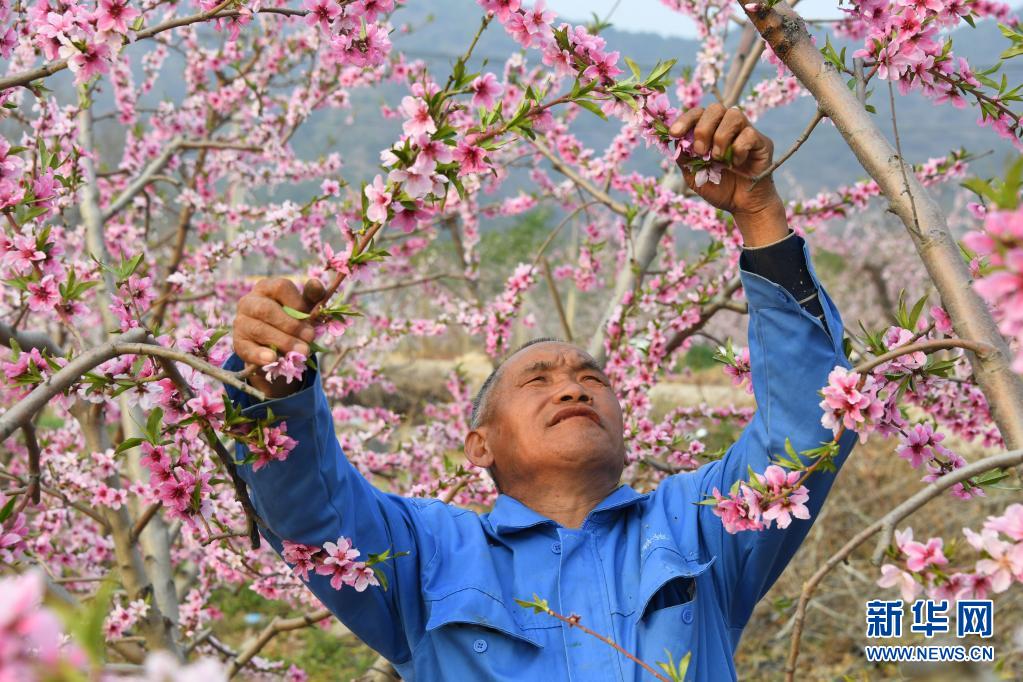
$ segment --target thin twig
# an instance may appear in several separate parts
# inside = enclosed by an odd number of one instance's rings
[[[40,474],[40,465],[41,451],[36,436],[35,428],[31,420],[22,426],[26,447],[28,451],[29,477],[29,488],[26,494],[33,504],[39,504],[40,500],[40,487],[41,483]]]
[[[568,322],[562,302],[553,277],[548,259],[546,257],[542,257],[541,261],[545,278],[559,318],[561,325],[567,341],[571,343],[573,339],[572,331]]]
[[[817,108],[813,117],[803,131],[796,139],[791,147],[778,159],[774,162],[766,169],[752,178],[750,185],[751,188],[762,179],[769,176],[792,156],[809,137],[817,125],[826,115],[822,109]]]
[[[131,530],[130,538],[132,542],[137,540],[149,522],[162,507],[162,502],[156,502],[149,505],[133,526]]]
[[[898,129],[894,95],[892,80],[887,80],[888,86],[891,114],[892,124],[895,144],[900,168],[904,184],[904,192],[908,197],[911,207],[915,230],[918,236],[922,235],[921,229],[914,196],[909,184],[909,179],[906,170],[906,166],[902,151]]]
[[[555,611],[548,606],[543,610],[549,615],[567,624],[571,627],[575,627],[587,634],[610,646],[640,666],[656,678],[662,682],[670,682],[672,681],[659,673],[648,664],[638,658],[611,639],[600,634],[582,625],[578,616],[571,616],[567,617]]]
[[[228,678],[233,677],[279,633],[308,627],[329,617],[332,613],[326,609],[322,609],[303,616],[290,619],[280,619],[275,617],[260,634],[258,638],[244,649],[231,663],[228,669]]]
[[[576,185],[584,190],[615,213],[624,216],[628,214],[628,207],[596,186],[555,154],[539,139],[531,140],[533,146],[545,157],[549,160],[555,170],[569,178]]]
[[[901,346],[881,355],[877,356],[854,367],[853,371],[860,373],[866,373],[884,363],[908,354],[919,352],[930,353],[938,350],[954,348],[963,348],[969,350],[982,357],[995,351],[992,347],[985,343],[965,339],[951,338],[924,341]]]

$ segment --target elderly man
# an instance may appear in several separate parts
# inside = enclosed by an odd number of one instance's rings
[[[694,152],[721,158],[732,147],[732,165],[717,184],[695,185],[692,173],[683,167],[686,182],[709,203],[731,213],[744,241],[740,273],[749,305],[749,347],[757,414],[725,456],[694,471],[667,477],[654,492],[642,494],[619,482],[625,463],[622,410],[613,387],[594,359],[572,344],[539,338],[508,356],[485,382],[475,402],[464,454],[475,465],[488,468],[501,492],[491,513],[479,514],[432,499],[406,498],[378,491],[344,458],[317,373],[309,369],[298,387],[271,383],[255,375],[250,380],[274,399],[258,405],[236,390],[230,395],[250,415],[274,414],[287,419],[289,435],[299,442],[286,461],[274,462],[256,472],[242,466],[255,508],[272,530],[263,534],[280,553],[283,539],[317,546],[347,535],[364,555],[388,550],[410,553],[385,566],[390,588],[334,591],[325,576],[310,574],[309,587],[364,642],[384,655],[406,680],[584,680],[588,682],[652,679],[649,673],[611,647],[547,615],[519,607],[514,599],[545,598],[556,612],[579,615],[580,622],[650,664],[693,653],[687,680],[714,681],[735,678],[733,655],[752,610],[786,566],[810,528],[812,520],[794,520],[785,529],[728,534],[709,506],[697,504],[716,488],[724,492],[751,470],[762,472],[789,437],[797,449],[808,449],[832,438],[820,424],[819,391],[833,366],[845,364],[840,315],[815,278],[802,239],[788,231],[784,206],[769,176],[751,188],[747,178],[771,167],[772,145],[738,110],[714,105],[687,111],[670,129],[677,138],[693,130]],[[282,305],[308,311],[322,295],[322,286],[310,282],[302,293],[285,279],[263,281],[240,301],[230,367],[269,362],[277,349],[307,352],[313,329],[285,314]],[[808,478],[810,514],[817,516],[835,475],[818,470]],[[844,436],[836,464],[841,466],[855,440],[852,432]]]

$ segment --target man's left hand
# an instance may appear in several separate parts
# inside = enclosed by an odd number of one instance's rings
[[[730,146],[732,150],[731,164],[722,169],[720,183],[706,182],[697,188],[693,172],[686,167],[684,153],[678,160],[688,187],[713,206],[732,214],[747,246],[758,246],[779,240],[788,234],[784,205],[769,174],[751,187],[751,179],[769,168],[772,164],[773,144],[771,139],[756,130],[738,107],[726,108],[717,102],[705,108],[697,107],[686,111],[670,126],[670,134],[678,139],[693,129],[693,152],[704,156],[709,149],[712,159],[723,162]]]

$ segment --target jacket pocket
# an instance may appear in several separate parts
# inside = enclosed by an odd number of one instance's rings
[[[705,562],[686,558],[669,548],[655,550],[644,564],[641,581],[640,604],[636,628],[640,658],[648,663],[667,662],[670,654],[676,665],[689,651],[696,655],[699,631],[700,585],[707,582],[702,579],[716,559],[715,555]],[[695,663],[690,661],[690,670],[695,670]]]
[[[463,624],[492,631],[504,636],[538,647],[544,647],[543,639],[538,628],[528,627],[529,623],[520,624],[512,615],[503,601],[479,589],[468,587],[451,593],[439,599],[428,601],[429,615],[425,628],[428,633],[448,625]]]

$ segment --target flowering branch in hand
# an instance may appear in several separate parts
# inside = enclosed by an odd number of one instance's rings
[[[660,664],[672,677],[666,677],[609,638],[594,631],[581,624],[581,617],[577,615],[564,616],[550,608],[548,601],[534,594],[531,601],[515,599],[516,603],[523,608],[532,609],[534,613],[544,613],[558,620],[578,629],[611,647],[634,662],[662,682],[681,682],[688,668],[689,654],[684,657],[677,666],[670,664]]]

